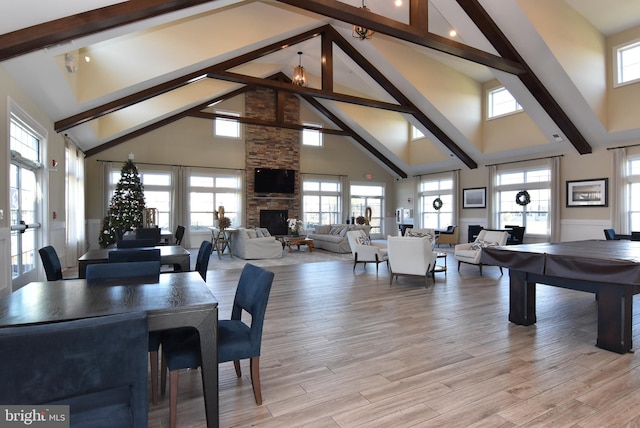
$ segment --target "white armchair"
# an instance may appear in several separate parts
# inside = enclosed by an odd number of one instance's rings
[[[480,262],[482,248],[489,246],[505,246],[509,234],[505,231],[496,231],[484,229],[479,232],[479,233],[475,241],[471,243],[466,243],[455,245],[454,256],[457,261],[458,259],[458,270],[459,272],[461,263],[465,263],[478,265],[480,270],[480,275],[482,275],[482,265]],[[502,267],[499,266],[501,274],[503,273]]]
[[[437,257],[433,249],[433,242],[431,237],[412,237],[388,236],[387,243],[387,248],[389,261],[390,279],[390,285],[395,274],[396,280],[399,274],[424,276],[426,285],[428,275],[433,272]]]
[[[383,262],[387,262],[388,265],[387,248],[381,243],[371,242],[369,236],[362,230],[347,231],[347,236],[351,251],[354,257],[354,262],[353,271],[358,263],[364,263],[366,269],[366,263],[376,263],[376,272],[378,272],[378,265]]]

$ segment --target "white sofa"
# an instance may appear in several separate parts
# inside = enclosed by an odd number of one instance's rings
[[[395,275],[397,281],[399,274],[421,276],[425,277],[425,286],[430,273],[432,274],[437,259],[437,255],[433,250],[433,239],[429,236],[420,237],[394,236],[388,236],[387,241],[387,247],[388,261],[390,273],[390,285]]]
[[[335,224],[333,225],[316,225],[313,232],[308,234],[307,237],[313,239],[314,244],[314,248],[318,248],[338,253],[350,253],[351,249],[346,233],[352,230],[363,230],[369,237],[370,226],[366,225],[340,224]]]
[[[237,228],[231,235],[231,246],[234,256],[244,259],[258,259],[281,258],[283,255],[283,248],[282,243],[272,236],[270,236],[268,231],[264,228],[249,229],[245,228]]]
[[[482,249],[488,246],[505,246],[509,234],[505,231],[495,231],[486,229],[482,229],[479,233],[475,241],[471,243],[463,243],[455,246],[454,255],[455,259],[458,260],[458,270],[459,272],[461,263],[465,263],[478,265],[480,270],[480,275],[482,275],[482,265],[480,260]],[[503,273],[502,267],[500,266],[500,272]]]

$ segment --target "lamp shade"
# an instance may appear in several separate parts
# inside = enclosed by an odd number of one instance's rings
[[[300,86],[307,86],[307,80],[306,73],[304,68],[301,64],[301,58],[302,52],[298,52],[299,58],[299,64],[298,66],[294,68],[292,79],[292,83],[295,85]]]

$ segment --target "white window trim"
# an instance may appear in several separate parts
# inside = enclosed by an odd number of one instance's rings
[[[426,135],[419,129],[414,125],[410,124],[411,129],[410,130],[410,137],[411,141],[413,141],[421,139],[426,138]]]
[[[301,133],[302,146],[313,147],[324,147],[323,134],[320,130],[324,126],[320,123],[308,122],[303,122],[303,126],[306,127],[318,128],[318,144],[311,144],[305,143],[305,139],[304,136],[306,131],[314,131],[310,129],[304,129]]]
[[[492,120],[505,117],[524,112],[523,107],[505,86],[499,86],[487,90],[485,94],[486,108],[486,112],[485,116],[486,121]],[[490,116],[490,113],[492,109],[491,102],[491,94],[498,91],[503,89],[506,90],[514,99],[516,103],[516,110],[501,114],[500,115]]]
[[[612,52],[613,74],[612,72],[613,86],[615,88],[622,87],[628,85],[638,83],[640,82],[640,78],[624,82],[619,82],[620,73],[621,71],[619,65],[619,50],[623,48],[631,47],[633,45],[640,44],[640,38],[639,38],[617,45],[612,48]]]
[[[239,121],[234,121],[230,119],[216,117],[213,121],[213,135],[217,138],[223,138],[237,140],[242,138],[242,128]],[[237,127],[238,132],[236,136],[221,135],[217,133],[217,125],[218,121],[235,122]],[[215,110],[215,113],[218,114],[236,117],[240,118],[240,113],[232,111],[224,110]]]

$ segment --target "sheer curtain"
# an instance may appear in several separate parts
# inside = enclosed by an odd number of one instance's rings
[[[614,189],[611,193],[611,199],[610,203],[612,216],[612,227],[620,234],[629,234],[630,230],[628,212],[628,202],[626,197],[627,179],[627,153],[626,148],[617,148],[613,150],[612,163],[612,177],[610,189]]]
[[[495,186],[497,174],[497,165],[488,165],[489,173],[489,179],[487,192],[486,196],[487,200],[488,214],[488,228],[494,228],[496,223],[496,216],[497,208],[495,204]]]
[[[560,157],[554,157],[549,159],[549,165],[551,173],[551,196],[549,213],[550,221],[550,241],[554,243],[561,241],[561,194],[560,171]]]
[[[66,199],[65,203],[66,215],[66,267],[71,267],[76,265],[78,259],[86,250],[85,230],[84,169],[84,154],[75,144],[71,139],[65,137],[66,189]]]

